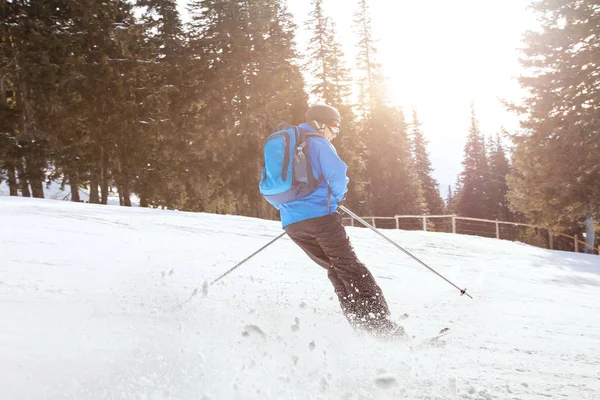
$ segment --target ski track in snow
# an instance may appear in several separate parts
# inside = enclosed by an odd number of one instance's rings
[[[78,204],[58,201],[0,197],[0,399],[325,399],[362,400],[379,399],[516,399],[598,399],[600,388],[600,260],[598,256],[545,250],[513,242],[450,234],[385,230],[386,234],[473,295],[474,300],[459,296],[457,291],[368,230],[356,228],[347,229],[359,256],[367,264],[383,289],[394,315],[411,314],[403,323],[408,333],[422,339],[447,326],[453,329],[445,347],[414,350],[403,344],[383,342],[353,333],[341,313],[324,270],[315,265],[285,237],[203,293],[203,283],[211,281],[282,232],[279,223],[250,218]]]

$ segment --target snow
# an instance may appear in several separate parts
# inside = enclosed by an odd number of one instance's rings
[[[600,256],[552,251],[506,241],[440,233],[386,230],[385,234],[475,296],[472,301],[365,228],[347,229],[360,258],[367,264],[383,289],[394,315],[411,314],[401,322],[417,342],[446,326],[453,330],[445,347],[412,350],[408,344],[384,342],[353,333],[340,312],[324,270],[313,264],[286,236],[209,288],[210,282],[282,232],[279,223],[250,218],[121,207],[0,196],[0,392],[3,399],[397,399],[597,399],[600,392]]]
[[[43,184],[44,198],[49,199],[71,201],[71,189],[70,185],[66,184],[61,188],[60,182],[56,181],[51,181],[51,182]],[[107,205],[119,205],[119,196],[117,192],[111,191],[109,190]],[[0,184],[0,196],[9,196],[10,190],[6,181],[2,181]],[[87,203],[90,197],[88,189],[80,188],[79,193],[81,202]],[[132,206],[139,206],[139,197],[136,195],[131,195]],[[19,196],[22,196],[22,190],[18,189]]]

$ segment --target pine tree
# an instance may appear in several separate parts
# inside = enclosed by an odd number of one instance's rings
[[[308,58],[308,70],[315,79],[311,92],[316,98],[328,104],[335,104],[333,101],[332,77],[333,73],[331,63],[332,48],[333,46],[331,35],[328,29],[329,19],[325,16],[323,8],[323,0],[312,0],[311,4],[313,8],[309,16],[306,26],[312,32],[312,36],[310,40],[307,54]]]
[[[532,5],[541,20],[541,30],[526,33],[522,64],[527,70],[527,74],[520,79],[520,84],[529,92],[528,96],[522,104],[513,108],[527,118],[522,124],[524,131],[515,137],[514,164],[515,171],[509,179],[510,191],[509,197],[514,210],[523,212],[532,223],[540,224],[557,229],[570,227],[589,216],[600,218],[600,154],[597,150],[600,145],[598,114],[600,110],[600,76],[597,72],[600,55],[600,38],[597,31],[600,21],[600,6],[596,0],[566,1],[539,0]]]
[[[381,79],[380,72],[380,66],[376,61],[376,56],[377,52],[372,35],[371,18],[369,6],[367,0],[359,0],[358,8],[354,15],[354,28],[358,38],[357,48],[358,48],[356,69],[360,71],[361,75],[358,82],[360,88],[359,95],[359,108],[361,117],[365,119],[371,117],[376,107],[376,103],[384,100],[383,93],[377,89],[381,86],[378,81]]]
[[[263,216],[267,204],[257,190],[256,185],[262,164],[262,152],[264,140],[268,134],[273,132],[278,124],[283,121],[302,121],[307,107],[307,97],[304,91],[305,81],[296,62],[298,58],[295,41],[296,26],[283,1],[263,1],[259,2],[251,11],[253,26],[252,35],[257,50],[252,54],[254,69],[254,79],[250,79],[248,106],[248,116],[239,127],[247,136],[241,144],[244,157],[253,156],[245,165],[254,168],[245,168],[242,172],[238,185],[240,192],[245,195],[247,203],[245,215]],[[239,159],[235,165],[239,168]]]
[[[43,184],[49,163],[59,154],[68,149],[58,148],[60,132],[71,118],[63,112],[69,101],[69,84],[74,78],[73,69],[67,61],[73,38],[68,30],[70,1],[62,0],[55,0],[46,2],[13,1],[0,6],[2,22],[0,29],[0,45],[5,63],[0,69],[0,100],[2,112],[3,128],[2,140],[6,143],[5,162],[11,194],[16,195],[17,180],[23,196],[44,197]]]
[[[8,144],[4,156],[10,182],[14,185],[17,179],[23,196],[44,197],[43,186],[49,154],[49,135],[40,123],[48,113],[56,94],[54,80],[57,73],[53,60],[54,52],[60,52],[60,42],[61,12],[65,5],[65,1],[31,2],[22,1],[5,2],[1,7],[2,26],[0,30],[2,82],[1,107],[6,120],[3,124],[3,140]],[[15,194],[14,188],[10,191]]]
[[[330,62],[331,75],[332,81],[331,96],[330,100],[332,104],[345,105],[350,103],[349,97],[352,93],[351,86],[352,81],[350,77],[350,72],[345,63],[345,55],[341,45],[337,38],[338,34],[336,30],[336,23],[329,19],[329,36],[331,45]]]
[[[486,219],[498,219],[504,221],[512,221],[512,214],[509,209],[509,205],[507,197],[508,187],[506,180],[507,175],[510,173],[510,166],[499,134],[497,134],[495,140],[490,142],[488,159],[489,161],[489,170],[487,174],[488,178],[486,185],[486,194],[487,204],[486,203],[487,214]]]
[[[366,204],[360,211],[383,216],[391,216],[398,213],[409,214],[421,214],[425,208],[422,192],[410,151],[410,144],[404,115],[400,109],[389,106],[386,101],[385,80],[376,61],[376,50],[372,36],[370,15],[367,0],[360,0],[354,20],[358,41],[357,69],[361,75],[359,82],[361,89],[359,100],[360,122],[357,129],[362,140],[370,145],[364,150],[365,162],[365,180]]]
[[[374,215],[391,216],[398,214],[421,214],[425,212],[425,204],[420,184],[411,154],[408,133],[408,125],[405,120],[402,110],[398,108],[379,108],[384,110],[373,118],[373,125],[377,132],[384,133],[372,135],[373,141],[370,145],[371,153],[368,166],[371,185],[371,209]]]
[[[333,142],[339,155],[348,166],[348,174],[350,181],[345,201],[349,207],[357,209],[364,196],[363,185],[361,177],[364,176],[364,164],[361,160],[362,141],[357,133],[355,124],[356,118],[352,109],[349,98],[351,91],[350,86],[351,80],[344,61],[344,53],[336,37],[335,23],[323,13],[323,0],[313,0],[312,4],[313,8],[309,16],[307,27],[311,30],[312,34],[307,53],[309,58],[306,64],[307,72],[316,79],[310,93],[318,100],[336,107],[340,113],[342,121],[342,127],[340,135]]]
[[[307,53],[308,57],[307,67],[308,71],[316,80],[310,93],[318,100],[337,107],[347,103],[350,92],[350,83],[349,72],[344,63],[344,53],[340,44],[336,38],[335,24],[331,18],[325,16],[323,9],[324,0],[312,0],[313,9],[309,16],[307,27],[312,33]]]
[[[15,65],[15,60],[9,56],[10,49],[12,45],[11,38],[8,27],[17,22],[18,9],[15,3],[4,2],[0,4],[0,179],[2,171],[6,171],[5,180],[6,178],[11,196],[18,196],[17,164],[20,162],[18,143],[16,137],[17,128],[18,124],[19,112],[16,107],[12,80],[13,82],[14,71],[10,68]]]
[[[262,215],[264,203],[256,187],[262,161],[262,147],[265,137],[274,130],[279,121],[301,121],[307,105],[303,78],[295,61],[297,57],[294,42],[295,26],[290,15],[281,1],[261,0],[252,1],[237,0],[226,3],[206,0],[191,2],[192,21],[190,28],[190,47],[201,60],[203,117],[203,127],[211,138],[211,148],[215,149],[213,159],[219,166],[219,174],[210,175],[211,186],[219,188],[212,193],[211,207],[218,212],[231,212],[248,215]]]
[[[445,209],[446,207],[447,212],[454,212],[454,200],[455,202],[454,196],[451,185],[448,185],[447,192],[446,205]]]
[[[147,57],[155,60],[149,84],[154,88],[154,94],[148,98],[153,105],[153,117],[145,127],[155,132],[156,138],[149,152],[148,162],[139,175],[135,187],[140,196],[141,205],[185,210],[204,211],[202,196],[206,166],[197,150],[198,143],[204,143],[206,134],[199,125],[199,109],[197,105],[200,88],[200,84],[194,71],[196,64],[195,59],[188,57],[183,38],[183,29],[176,6],[176,0],[138,0],[138,6],[146,7],[143,20],[150,53]]]
[[[153,130],[147,129],[147,125],[155,113],[157,100],[160,96],[153,84],[156,65],[149,57],[151,47],[144,37],[143,26],[139,25],[134,17],[131,2],[98,2],[87,0],[70,2],[71,23],[68,30],[78,39],[72,44],[75,56],[72,62],[78,70],[78,78],[72,83],[73,99],[70,109],[79,125],[75,142],[77,151],[85,155],[75,166],[63,165],[64,172],[72,186],[90,184],[91,201],[106,204],[110,186],[114,185],[118,189],[121,205],[131,206],[130,198],[136,181],[146,166],[156,140]],[[102,197],[98,200],[98,186]],[[65,143],[72,139],[67,135]],[[56,164],[60,165],[65,163],[61,160]],[[73,182],[73,177],[78,177],[77,181]]]
[[[194,0],[189,3],[188,10],[192,18],[187,30],[190,53],[190,57],[197,60],[195,82],[200,85],[201,97],[197,100],[201,103],[202,111],[201,123],[207,137],[211,138],[210,142],[199,142],[199,152],[203,146],[205,157],[210,158],[209,171],[206,175],[206,184],[210,189],[203,192],[208,211],[236,212],[229,207],[230,199],[224,200],[226,196],[234,197],[230,194],[228,178],[229,171],[224,168],[235,160],[236,136],[235,128],[241,113],[240,106],[246,98],[244,91],[247,77],[247,60],[251,45],[246,27],[247,23],[247,11],[240,0],[225,2],[213,0]],[[218,165],[224,173],[216,173]],[[232,149],[229,153],[222,149]]]
[[[477,218],[485,218],[487,210],[485,206],[486,200],[486,180],[483,175],[483,171],[488,171],[484,138],[480,132],[473,105],[471,107],[471,120],[470,129],[464,151],[463,170],[460,175],[458,189],[459,194],[456,195],[456,210],[461,216]]]
[[[59,32],[48,45],[54,51],[48,52],[48,63],[54,67],[54,72],[45,78],[56,87],[46,87],[36,98],[43,99],[42,111],[38,113],[38,123],[51,138],[52,150],[50,180],[61,180],[63,184],[69,183],[71,190],[71,201],[80,202],[80,188],[86,185],[89,178],[89,169],[93,159],[92,155],[96,150],[90,141],[89,128],[85,123],[85,116],[80,108],[84,90],[79,86],[85,67],[83,63],[84,57],[82,45],[81,17],[91,4],[89,0],[78,0],[76,1],[62,1],[60,5],[54,2],[56,13],[52,18]]]
[[[436,180],[431,176],[432,170],[431,163],[429,159],[429,154],[427,150],[427,142],[421,129],[421,125],[416,110],[413,110],[413,117],[411,127],[411,137],[412,153],[414,158],[416,173],[420,181],[428,213],[436,215],[441,215],[444,209],[444,204],[439,192],[439,186]]]

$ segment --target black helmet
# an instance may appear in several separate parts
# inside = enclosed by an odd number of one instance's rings
[[[334,123],[338,126],[342,125],[341,124],[341,117],[337,109],[331,106],[324,104],[319,104],[309,107],[305,115],[305,119],[307,123],[311,123],[315,121],[325,124],[329,124]]]

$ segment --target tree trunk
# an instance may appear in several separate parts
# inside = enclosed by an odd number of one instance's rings
[[[120,189],[120,193],[122,194],[122,205],[127,207],[131,207],[131,200],[130,198],[131,194],[129,186],[129,182],[127,178],[128,177],[126,177],[122,186]]]
[[[44,174],[41,169],[37,168],[32,175],[28,170],[28,176],[30,176],[30,181],[32,192],[32,196],[35,198],[44,198],[43,179],[39,176]]]
[[[44,163],[43,159],[39,159],[40,154],[32,154],[35,152],[31,150],[27,152],[24,158],[25,160],[25,164],[26,176],[29,181],[31,189],[32,197],[37,198],[44,198]]]
[[[206,181],[202,183],[202,198],[203,206],[205,210],[208,208],[210,197],[210,191],[209,187],[210,181],[207,179]]]
[[[7,169],[9,190],[10,196],[18,196],[18,190],[15,169],[13,165],[9,163],[9,164],[4,166]],[[7,95],[5,90],[4,77],[5,73],[3,67],[0,71],[0,110],[8,110],[7,99]]]
[[[69,177],[69,182],[71,189],[71,201],[74,202],[80,202],[79,189],[79,181],[76,173]]]
[[[100,204],[98,187],[99,185],[99,180],[98,173],[96,167],[93,167],[91,171],[90,172],[90,194],[89,203],[94,204]]]
[[[101,200],[101,204],[105,205],[107,204],[109,187],[108,166],[109,161],[107,152],[103,149],[101,149],[101,174],[100,178]]]
[[[19,185],[21,189],[22,195],[24,197],[31,197],[31,194],[29,190],[29,186],[25,170],[23,164],[22,160],[18,160],[17,166],[18,176]]]
[[[4,81],[4,74],[5,76],[4,68],[0,69],[0,107],[7,107],[7,95],[5,90]]]
[[[115,159],[116,165],[116,173],[115,180],[118,186],[120,198],[120,202],[121,206],[131,207],[131,203],[130,196],[131,196],[130,181],[127,156],[122,149]]]
[[[256,214],[257,218],[263,219],[264,217],[264,202],[260,198],[257,202],[257,210]]]
[[[10,196],[18,196],[18,189],[16,175],[14,167],[12,165],[8,166],[8,181]]]
[[[20,132],[26,139],[28,150],[25,155],[26,169],[26,176],[31,185],[33,197],[40,198],[44,198],[43,183],[43,166],[44,162],[42,154],[35,154],[32,149],[34,145],[29,134],[29,126],[32,120],[31,113],[31,108],[28,97],[28,85],[27,81],[23,80],[21,75],[17,74],[19,81],[18,89],[16,92],[16,108],[21,111],[21,115],[19,126]]]

